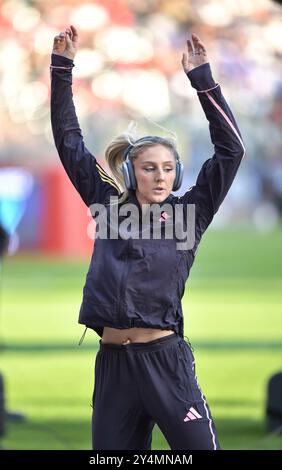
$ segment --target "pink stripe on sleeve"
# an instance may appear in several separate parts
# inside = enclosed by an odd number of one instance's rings
[[[244,152],[242,158],[243,159],[245,155],[245,148],[241,138],[232,122],[221,107],[218,104],[214,99],[208,92],[207,95],[209,99],[219,111],[228,123],[238,139],[242,146]]]

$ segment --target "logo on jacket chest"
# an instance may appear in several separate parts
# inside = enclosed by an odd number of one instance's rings
[[[164,239],[169,240],[177,240],[177,250],[187,250],[193,248],[195,241],[195,208],[194,204],[186,205],[178,204],[174,205],[167,203],[162,205],[156,204],[143,204],[142,209],[134,204],[128,203],[121,205],[109,203],[111,205],[93,204],[90,208],[90,213],[95,219],[95,232],[94,237],[89,234],[90,238],[115,239],[125,239],[160,240]]]

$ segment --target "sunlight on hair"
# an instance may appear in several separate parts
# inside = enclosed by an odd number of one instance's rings
[[[172,145],[177,146],[177,134],[161,125],[149,118],[145,116],[144,117],[139,119],[140,122],[142,119],[148,123],[150,123],[162,130],[164,134],[159,136],[166,139],[171,142]],[[135,141],[141,137],[140,133],[138,131],[138,124],[137,120],[131,120],[124,134],[128,136],[128,140],[130,144],[134,146],[134,141]],[[151,132],[145,132],[148,136]]]
[[[159,124],[151,119],[147,117],[144,117],[144,119],[156,126],[164,131],[165,131],[166,134],[161,137],[163,137],[167,139],[172,141],[172,142],[176,147],[177,143],[177,135],[175,132],[171,131],[163,126]],[[171,136],[170,138],[168,135],[169,133]]]

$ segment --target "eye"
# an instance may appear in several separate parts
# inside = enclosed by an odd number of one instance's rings
[[[144,168],[145,171],[149,172],[154,170],[155,169],[151,167],[149,168]]]
[[[163,170],[166,172],[169,172],[174,170],[171,168],[167,168]]]

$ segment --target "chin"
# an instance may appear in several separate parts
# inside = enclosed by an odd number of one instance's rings
[[[153,203],[160,203],[164,201],[167,197],[167,194],[163,195],[157,195],[153,194],[151,199]]]

